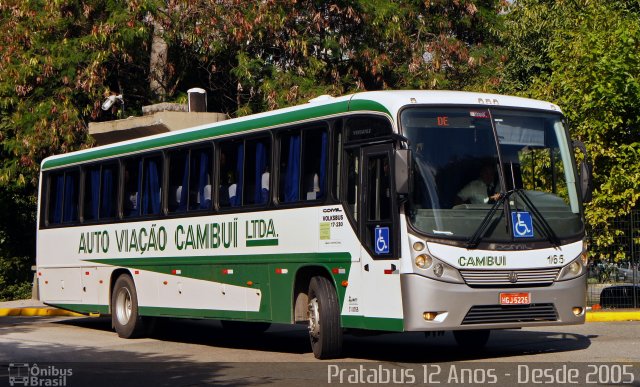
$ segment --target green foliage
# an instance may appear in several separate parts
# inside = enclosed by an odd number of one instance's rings
[[[86,133],[87,121],[101,119],[100,103],[112,91],[123,94],[123,85],[127,85],[128,91],[138,86],[139,68],[146,56],[140,46],[144,47],[148,35],[143,19],[147,9],[143,5],[98,0],[55,2],[32,0],[0,2],[0,18],[3,28],[0,33],[0,114],[0,186],[27,188],[34,194],[37,183],[40,161],[48,155],[67,152],[90,145]]]
[[[94,0],[84,1],[70,1],[15,0],[0,2],[0,78],[0,206],[2,210],[0,233],[0,298],[23,295],[30,284],[30,267],[34,259],[35,237],[35,203],[40,161],[49,155],[68,152],[92,145],[86,130],[88,121],[112,118],[111,112],[101,112],[100,105],[103,99],[112,92],[125,95],[129,107],[137,107],[148,102],[145,79],[147,51],[145,47],[149,34],[144,19],[154,1],[123,2]],[[16,246],[27,246],[28,250],[15,250]],[[26,219],[30,220],[26,226],[22,223]]]
[[[519,0],[511,10],[504,36],[510,57],[504,69],[500,90],[552,101],[560,105],[571,122],[571,135],[585,143],[594,164],[595,191],[594,200],[586,208],[587,220],[593,232],[591,238],[595,244],[596,256],[605,247],[612,244],[615,236],[622,232],[611,227],[612,219],[626,214],[637,205],[640,194],[640,56],[640,9],[637,2],[602,2],[585,0],[571,1]],[[623,258],[620,251],[615,258]]]
[[[31,297],[31,282],[33,277],[31,267],[35,262],[35,200],[33,196],[28,195],[23,191],[11,191],[4,188],[0,188],[0,228],[0,300],[4,300]]]
[[[325,2],[305,0],[246,2],[227,0],[215,2],[201,0],[192,2],[186,9],[181,1],[169,4],[163,21],[169,42],[180,58],[187,58],[176,65],[176,82],[199,82],[214,92],[215,104],[233,115],[242,115],[300,103],[321,94],[341,95],[349,92],[390,88],[460,88],[490,84],[487,80],[496,75],[488,66],[495,61],[494,49],[501,18],[499,11],[504,4],[501,0],[413,1],[395,1],[369,0]]]

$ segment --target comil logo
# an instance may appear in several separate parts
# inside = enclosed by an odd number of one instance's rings
[[[68,368],[60,368],[51,365],[47,366],[39,366],[36,364],[30,365],[27,363],[10,363],[8,369],[10,386],[66,386],[68,381],[68,377],[72,377],[73,373],[72,369]]]

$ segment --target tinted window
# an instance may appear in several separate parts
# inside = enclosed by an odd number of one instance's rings
[[[279,200],[284,203],[305,200],[315,200],[324,198],[326,193],[326,172],[328,148],[328,137],[326,128],[295,130],[282,133],[280,137],[280,159]]]
[[[124,161],[123,201],[123,216],[128,217],[139,215],[140,203],[140,197],[139,193],[141,189],[140,172],[142,168],[142,160],[138,158],[133,159],[128,159]]]
[[[83,221],[95,221],[99,219],[112,219],[116,217],[117,203],[118,168],[118,164],[108,164],[106,165],[98,165],[90,167],[85,170],[84,185],[84,202]]]
[[[242,190],[244,170],[244,141],[228,141],[220,144],[220,158],[218,170],[220,186],[218,199],[220,207],[234,207],[242,204]]]
[[[163,166],[161,156],[144,158],[142,164],[142,194],[140,200],[142,215],[158,215],[161,211],[161,196],[162,176]]]
[[[78,221],[79,204],[78,200],[79,196],[79,171],[75,170],[53,173],[49,177],[48,210],[48,224],[70,223]]]

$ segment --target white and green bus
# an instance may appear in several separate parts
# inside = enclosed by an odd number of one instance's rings
[[[460,92],[412,91],[386,91],[320,98],[308,104],[46,158],[41,165],[37,246],[37,274],[40,296],[46,304],[86,314],[110,314],[117,335],[127,338],[143,335],[150,320],[161,317],[209,318],[221,320],[226,328],[264,331],[272,323],[307,324],[314,356],[326,359],[340,355],[343,333],[358,330],[392,332],[415,331],[452,331],[460,345],[483,346],[492,329],[583,323],[585,318],[586,254],[582,201],[588,194],[588,173],[578,174],[565,119],[556,104],[507,96]]]

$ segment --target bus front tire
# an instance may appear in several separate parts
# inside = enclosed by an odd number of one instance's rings
[[[133,338],[140,337],[144,331],[144,322],[138,311],[138,305],[136,288],[131,276],[125,274],[118,277],[114,285],[111,302],[112,308],[112,323],[119,337],[124,338]]]
[[[342,329],[340,325],[340,313],[339,304],[335,288],[327,278],[319,276],[311,278],[309,286],[308,299],[309,333],[312,349],[315,357],[319,359],[325,359],[334,358],[340,355],[342,348]]]
[[[467,349],[472,349],[477,350],[481,349],[485,347],[490,336],[491,330],[460,330],[458,331],[452,331],[457,344],[461,347]]]

